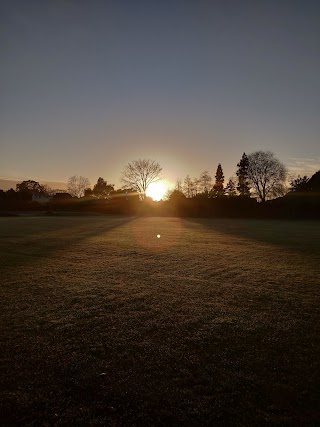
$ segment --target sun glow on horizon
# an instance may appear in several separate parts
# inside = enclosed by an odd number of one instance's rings
[[[168,190],[168,188],[165,184],[164,182],[160,181],[156,182],[154,182],[149,185],[147,189],[146,194],[147,197],[151,197],[154,201],[159,201],[164,198],[165,195]]]

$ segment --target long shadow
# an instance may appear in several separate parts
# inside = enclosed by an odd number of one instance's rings
[[[66,230],[70,229],[70,224],[75,225],[78,223],[86,222],[90,219],[95,219],[98,221],[104,219],[116,219],[133,218],[117,215],[80,215],[64,214],[50,216],[40,215],[22,215],[0,218],[0,237],[3,238],[21,237],[25,238],[29,236],[36,235],[43,233],[56,232],[60,230],[66,229]]]
[[[221,233],[259,242],[282,247],[287,250],[291,250],[315,257],[320,257],[320,221],[297,221],[275,220],[243,219],[219,219],[197,218],[185,218],[185,226],[191,226],[191,224],[197,224],[209,229]]]
[[[128,217],[115,216],[109,217],[77,217],[73,218],[68,216],[66,221],[63,221],[64,217],[59,217],[59,222],[50,222],[55,221],[56,217],[45,218],[46,224],[30,224],[33,226],[28,228],[28,222],[33,219],[41,221],[43,218],[19,218],[19,221],[25,221],[26,225],[24,229],[13,235],[9,233],[5,236],[10,241],[7,243],[5,237],[0,245],[0,270],[6,271],[15,267],[28,264],[37,263],[41,259],[51,257],[54,253],[77,243],[83,240],[97,236],[102,233],[108,232],[118,227],[122,226],[136,218],[132,216]],[[96,219],[98,223],[92,223]],[[108,223],[108,218],[112,223]],[[73,220],[78,223],[73,224]],[[8,221],[15,220],[10,218]],[[15,242],[11,241],[15,238]],[[116,219],[118,222],[113,222]]]

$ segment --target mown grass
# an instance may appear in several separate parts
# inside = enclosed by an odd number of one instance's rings
[[[304,222],[159,218],[141,218],[133,219],[97,217],[0,218],[1,294],[1,375],[0,412],[2,425],[239,425],[318,425],[320,421],[319,400],[319,377],[320,223]]]

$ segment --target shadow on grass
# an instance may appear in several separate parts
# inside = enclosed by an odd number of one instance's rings
[[[134,257],[121,261],[104,259],[103,246],[94,249],[95,241],[85,240],[125,224],[133,218],[107,225],[107,221],[80,221],[73,227],[60,227],[38,239],[38,247],[51,235],[52,245],[43,256],[62,257],[62,252],[53,255],[54,250],[66,249],[80,241],[85,241],[74,253],[80,255],[79,264],[71,270],[71,281],[78,271],[87,291],[76,288],[69,289],[60,265],[51,284],[42,283],[47,276],[46,266],[35,271],[24,279],[24,268],[19,272],[22,277],[10,277],[2,291],[6,302],[0,312],[3,323],[1,341],[2,363],[0,405],[3,425],[112,425],[195,426],[318,425],[320,415],[318,411],[319,391],[316,374],[319,370],[319,334],[314,325],[318,324],[318,287],[313,290],[310,299],[303,288],[297,299],[276,283],[273,288],[283,296],[261,293],[263,299],[252,291],[259,283],[249,280],[245,286],[234,286],[219,273],[219,264],[212,265],[217,274],[208,288],[205,281],[189,287],[184,282],[193,258],[199,258],[198,268],[204,272],[208,265],[203,256],[205,235],[202,231],[222,234],[222,239],[217,239],[217,250],[227,234],[246,239],[245,243],[253,253],[255,244],[250,246],[250,233],[254,236],[263,223],[267,228],[269,222],[203,220],[183,221],[184,226],[195,230],[199,225],[199,233],[187,233],[187,239],[200,239],[195,251],[188,250],[188,256],[179,258],[176,252],[157,258],[154,265],[139,261],[140,277],[133,277],[132,272],[137,265]],[[103,269],[90,268],[87,277],[81,261],[82,250],[87,250],[93,267],[98,265],[92,249],[98,252]],[[174,274],[173,280],[157,280],[149,274],[156,267]],[[158,220],[148,222],[143,219],[136,224],[140,233],[146,234]],[[112,242],[123,253],[123,248],[117,234]],[[26,240],[28,244],[38,237],[29,234]],[[229,257],[220,261],[229,268]],[[177,270],[177,261],[184,264]],[[259,285],[265,286],[262,277]]]
[[[39,262],[39,259],[50,257],[57,251],[65,250],[70,246],[86,239],[97,236],[102,233],[106,233],[131,221],[135,217],[116,217],[101,217],[97,218],[93,217],[57,217],[28,217],[10,218],[2,219],[0,225],[0,230],[2,238],[0,245],[0,269],[6,269],[16,267],[27,264]]]
[[[192,224],[197,224],[207,229],[242,239],[252,240],[256,242],[272,245],[280,246],[287,250],[291,250],[315,257],[320,257],[320,222],[316,221],[297,221],[275,220],[232,219],[218,219],[188,218],[185,222],[186,227]]]

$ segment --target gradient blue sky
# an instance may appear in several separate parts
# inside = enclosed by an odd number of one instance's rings
[[[218,162],[222,164],[226,178],[235,174],[236,164],[244,151],[248,153],[260,149],[269,149],[295,173],[312,173],[320,168],[320,1],[302,0],[205,1],[73,0],[2,0],[0,14],[1,104],[0,127],[0,177],[6,178],[66,181],[73,174],[85,175],[93,184],[100,175],[118,186],[123,165],[134,159],[147,157],[159,161],[163,168],[163,176],[172,181],[187,175],[198,176],[205,169],[214,175]]]

